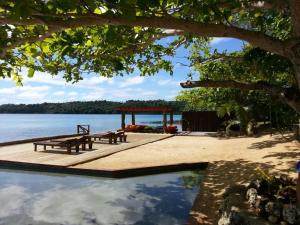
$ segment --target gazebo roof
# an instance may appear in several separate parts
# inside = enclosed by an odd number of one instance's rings
[[[175,110],[174,108],[168,107],[120,107],[116,109],[122,112],[174,112]]]

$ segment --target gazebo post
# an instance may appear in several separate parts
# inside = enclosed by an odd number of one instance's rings
[[[167,115],[165,111],[163,113],[163,127],[166,127],[167,125]]]
[[[119,111],[121,112],[121,126],[123,130],[126,128],[126,113],[131,114],[132,125],[135,125],[136,122],[135,117],[136,113],[139,112],[159,112],[163,113],[163,127],[166,128],[168,124],[168,114],[170,114],[170,124],[172,125],[174,122],[174,109],[170,107],[119,107],[118,110]]]
[[[131,113],[132,119],[132,125],[135,125],[135,113],[133,112]]]
[[[170,125],[173,125],[174,122],[173,117],[173,112],[171,110],[170,115]]]
[[[126,115],[124,111],[122,111],[121,116],[121,125],[122,129],[125,129],[125,117]]]

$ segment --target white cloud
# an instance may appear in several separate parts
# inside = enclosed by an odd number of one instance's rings
[[[77,92],[73,91],[71,92],[70,93],[69,91],[68,96],[77,96],[79,94]]]
[[[39,86],[23,85],[25,86],[17,86],[6,88],[4,88],[0,89],[0,96],[2,101],[1,102],[2,104],[9,103],[31,103],[44,102],[48,99],[44,98],[49,95],[48,91],[52,88],[51,87],[47,85]]]
[[[65,102],[77,101],[81,100],[76,97],[68,97],[70,98],[66,99],[67,100],[62,102]]]
[[[137,75],[137,74],[125,77],[117,77],[111,78],[103,77],[92,74],[89,75],[79,82],[74,84],[66,83],[61,75],[52,77],[50,74],[46,73],[36,72],[35,76],[31,78],[26,77],[26,73],[24,73],[24,86],[20,87],[3,85],[3,88],[0,88],[0,104],[13,103],[17,104],[21,103],[28,104],[34,103],[53,102],[82,101],[90,101],[104,99],[115,101],[123,101],[131,99],[138,100],[165,99],[170,93],[171,89],[178,89],[178,81],[171,77],[166,77],[162,78],[156,77],[142,77]],[[165,86],[161,90],[157,90],[157,86]],[[155,89],[148,87],[148,84],[155,87]],[[169,85],[173,88],[168,89]]]
[[[107,97],[111,95],[106,96],[106,92],[102,89],[97,89],[97,91],[93,91],[86,94],[82,97],[83,100],[88,101],[98,100],[104,97],[105,99],[109,98]]]
[[[130,77],[124,80],[123,83],[120,84],[120,87],[126,87],[139,84],[142,84],[144,81],[145,80],[144,77],[138,76],[134,76],[136,77]]]
[[[186,66],[181,63],[177,62],[174,67],[174,71],[176,69],[187,67],[188,66]]]
[[[38,92],[26,91],[27,92],[23,92],[17,95],[17,97],[22,98],[29,98],[31,100],[39,100],[44,99],[45,95],[46,94],[42,94]]]
[[[12,185],[8,186],[0,189],[0,201],[4,203],[5,201],[5,204],[1,207],[0,214],[0,218],[2,218],[19,214],[22,210],[25,203],[29,198],[29,197],[25,188],[20,186]]]
[[[0,90],[0,94],[14,94],[18,93],[19,95],[25,92],[43,92],[47,91],[52,87],[48,86],[33,86],[27,85],[25,86],[18,86],[7,88],[1,88]]]
[[[26,99],[33,102],[37,101],[42,102],[46,101],[45,98],[48,94],[48,92],[46,92],[52,88],[49,86],[24,86],[22,87],[17,87],[18,91],[17,97],[21,99]]]
[[[168,100],[175,100],[175,99],[177,95],[176,94],[173,94],[165,96],[165,99]]]
[[[213,45],[219,44],[230,40],[231,39],[233,38],[227,38],[219,37],[215,37],[211,40],[210,44]]]
[[[157,96],[159,94],[155,91],[147,90],[139,88],[133,88],[135,89],[128,88],[124,88],[126,89],[121,89],[110,92],[110,96],[114,98],[112,99],[126,100],[130,99],[135,100],[143,100],[152,99],[153,96]]]
[[[55,96],[61,96],[65,95],[65,92],[63,91],[57,91],[52,94]]]
[[[16,88],[20,91],[32,91],[41,92],[45,92],[51,89],[51,87],[47,85],[39,86],[33,86],[28,85],[19,87]]]
[[[32,78],[28,78],[26,75],[27,73],[25,69],[24,72],[21,73],[25,75],[24,76],[23,83],[26,84],[36,83],[40,83],[59,86],[69,86],[81,88],[86,88],[93,89],[100,84],[105,83],[112,84],[114,83],[114,79],[95,75],[96,76],[88,77],[84,77],[84,79],[76,83],[70,83],[66,82],[61,74],[54,76],[53,76],[48,73],[40,72],[36,72],[34,76]]]
[[[157,84],[161,86],[168,85],[168,86],[171,85],[178,86],[179,84],[179,82],[172,79],[161,79],[157,81]]]
[[[139,93],[141,96],[148,96],[146,97],[156,96],[158,93],[154,91],[143,91]]]
[[[14,87],[10,88],[1,88],[0,90],[0,94],[15,94],[16,92],[16,88]]]
[[[85,78],[78,83],[79,85],[88,86],[95,86],[103,83],[106,82],[110,84],[113,84],[114,83],[114,79],[113,78],[109,78],[101,76],[94,76],[90,78]],[[75,85],[76,87],[76,84]]]
[[[27,73],[23,73],[24,75],[23,83],[25,84],[36,83],[41,83],[55,85],[65,86],[66,84],[66,83],[61,76],[57,75],[58,76],[53,76],[47,73],[41,72],[36,72],[34,76],[32,78],[28,78],[25,74]]]

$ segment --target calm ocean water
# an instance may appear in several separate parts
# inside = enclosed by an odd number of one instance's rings
[[[96,132],[114,130],[121,128],[121,118],[120,114],[107,114],[103,115],[97,114],[90,115],[84,114],[0,114],[1,127],[0,132],[0,142],[30,138],[66,134],[71,134],[76,133],[76,124],[89,124],[91,127],[91,132]],[[162,125],[162,115],[146,115],[136,115],[136,124],[148,124],[154,126]],[[131,115],[126,115],[126,123],[130,124]],[[181,115],[175,115],[173,120],[177,121],[181,119]],[[181,129],[180,125],[176,124],[180,129]]]
[[[0,170],[0,201],[2,204],[0,210],[0,225],[97,225],[181,225],[185,223],[203,177],[203,173],[194,171],[189,171],[148,176],[120,179],[96,178],[55,174],[35,173]]]

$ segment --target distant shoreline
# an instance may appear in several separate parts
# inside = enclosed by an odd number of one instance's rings
[[[115,113],[18,113],[6,113],[0,112],[0,115],[7,114],[15,114],[32,115],[64,115],[121,115],[121,114],[117,112]],[[140,112],[142,113],[138,113],[135,115],[162,115],[162,113],[148,112],[144,113]],[[181,112],[177,112],[173,114],[176,115],[181,115]],[[126,113],[126,115],[131,115],[130,113]]]
[[[147,101],[142,101],[130,100],[125,102],[121,102],[107,101],[103,100],[101,101],[92,101],[80,102],[82,101],[59,103],[51,103],[29,104],[6,104],[0,105],[0,114],[119,114],[117,108],[126,106],[127,107],[169,107],[174,108],[175,114],[180,114],[183,110],[185,105],[181,102],[175,101],[155,100]],[[150,113],[153,114],[162,114],[160,113]],[[142,114],[150,114],[148,113],[139,113]]]

